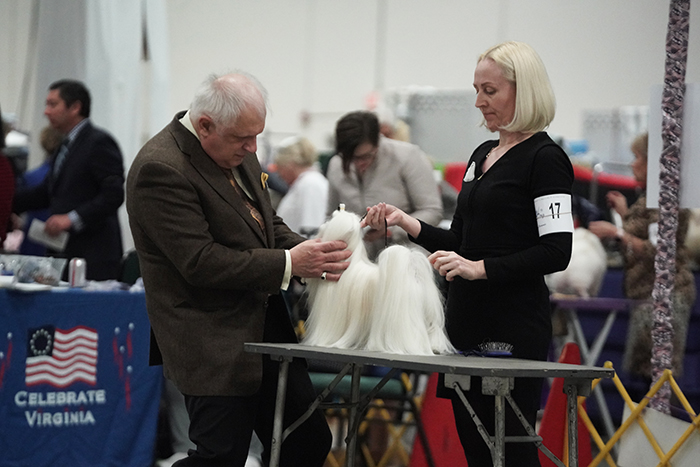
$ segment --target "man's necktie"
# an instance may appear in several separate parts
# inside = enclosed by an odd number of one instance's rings
[[[54,176],[58,175],[62,166],[65,161],[68,151],[68,145],[69,141],[66,137],[62,142],[54,164],[53,172]]]
[[[233,174],[232,170],[224,170],[225,173],[230,183],[241,198],[244,202],[254,220],[255,220],[263,232],[265,232],[265,225],[264,220],[261,214],[258,209],[254,204],[254,202],[245,192],[238,184]]]

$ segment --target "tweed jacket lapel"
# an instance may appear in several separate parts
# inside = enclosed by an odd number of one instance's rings
[[[246,180],[247,186],[251,192],[251,194],[257,202],[259,210],[264,220],[268,246],[274,248],[274,235],[273,212],[271,204],[267,202],[268,194],[265,190],[261,177],[262,170],[256,155],[251,152],[238,168],[241,175]]]
[[[200,174],[203,178],[221,197],[228,204],[244,219],[251,229],[267,247],[267,239],[253,218],[244,202],[236,192],[220,167],[206,154],[197,138],[177,120],[180,114],[171,123],[172,133],[183,153],[188,156],[192,165]],[[267,215],[263,214],[267,228],[272,223],[267,221]]]

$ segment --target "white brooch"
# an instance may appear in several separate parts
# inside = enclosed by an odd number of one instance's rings
[[[475,162],[472,162],[467,171],[463,180],[465,182],[469,182],[475,179]]]

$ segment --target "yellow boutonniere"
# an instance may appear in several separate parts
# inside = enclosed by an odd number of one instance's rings
[[[263,172],[262,174],[261,172],[261,180],[262,188],[264,191],[267,187],[267,183],[268,177],[269,177],[267,173]]]

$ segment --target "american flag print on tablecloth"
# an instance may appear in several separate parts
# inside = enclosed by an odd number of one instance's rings
[[[27,387],[44,383],[60,388],[66,387],[77,381],[81,381],[92,385],[96,385],[98,333],[93,329],[83,326],[78,326],[66,331],[48,325],[28,330],[28,343],[25,379]]]

